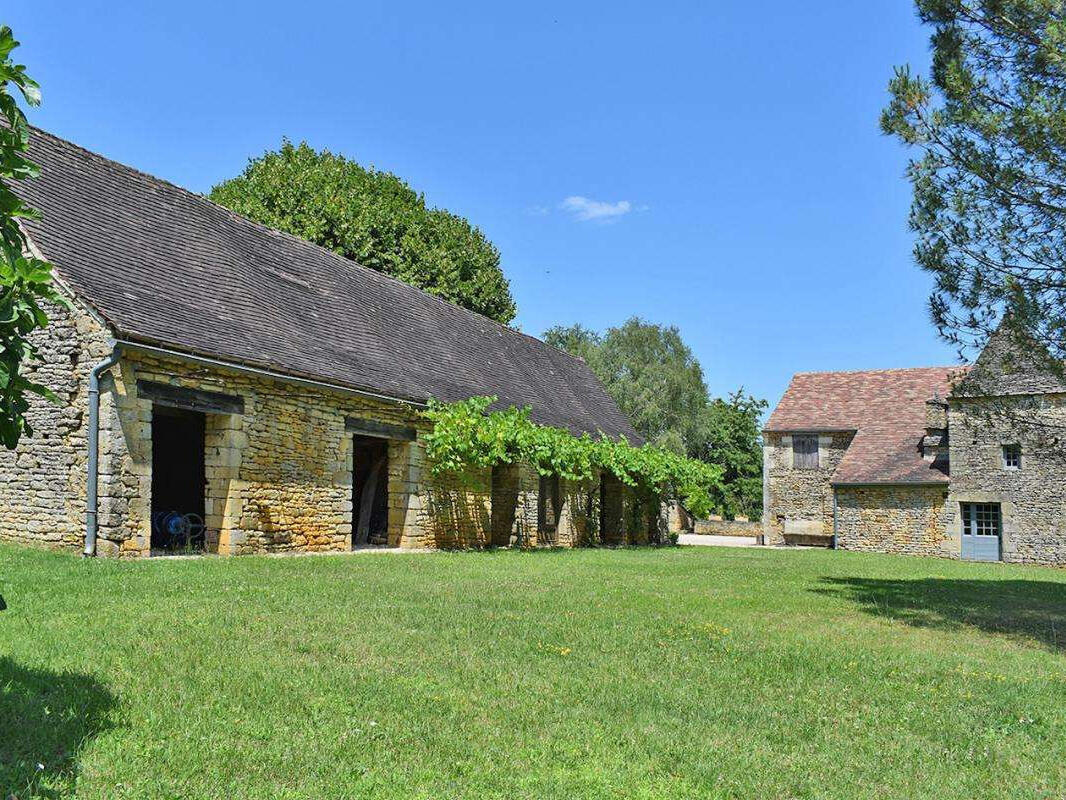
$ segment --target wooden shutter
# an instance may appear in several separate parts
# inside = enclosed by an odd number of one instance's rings
[[[798,469],[817,469],[819,465],[818,435],[793,435],[793,466]]]

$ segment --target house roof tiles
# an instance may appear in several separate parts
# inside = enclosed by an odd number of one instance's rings
[[[32,131],[29,157],[41,167],[40,177],[19,184],[16,190],[43,218],[25,223],[28,235],[65,281],[106,319],[120,338],[251,365],[418,402],[431,397],[451,402],[474,395],[498,395],[500,406],[531,404],[535,421],[585,432],[640,439],[585,362],[538,340],[350,261],[324,248],[251,221],[186,190],[90,152],[36,128]]]
[[[784,395],[765,426],[767,432],[811,432],[854,431],[855,435],[833,476],[835,484],[888,484],[947,483],[947,466],[941,461],[929,462],[922,457],[920,443],[925,432],[926,402],[936,397],[947,400],[953,381],[964,367],[931,367],[927,368],[838,372],[798,373],[792,379]]]

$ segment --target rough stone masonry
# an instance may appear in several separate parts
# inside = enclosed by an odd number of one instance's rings
[[[30,253],[49,261],[72,309],[55,309],[51,326],[37,335],[42,355],[34,376],[57,392],[59,404],[36,400],[29,416],[34,432],[12,452],[0,452],[0,538],[73,549],[80,547],[86,530],[89,443],[99,441],[97,554],[134,557],[191,548],[226,554],[347,550],[355,540],[409,548],[567,545],[656,541],[663,535],[658,498],[640,497],[604,475],[581,485],[538,473],[528,465],[438,475],[428,468],[423,444],[428,424],[419,411],[431,397],[448,403],[476,396],[497,396],[500,407],[529,405],[535,422],[587,434],[642,441],[587,365],[565,352],[304,241],[253,222],[194,194],[33,128],[28,156],[41,167],[40,176],[16,184],[15,190],[41,217],[24,223]],[[99,436],[90,438],[88,389],[91,370],[115,353],[118,361],[102,373]]]
[[[353,437],[345,423],[353,417],[417,430],[414,441],[388,440],[388,546],[407,548],[481,547],[490,545],[569,546],[598,543],[645,543],[661,539],[663,520],[656,503],[645,502],[623,485],[607,480],[604,497],[615,510],[601,520],[600,481],[581,483],[562,480],[557,520],[549,532],[541,527],[539,473],[523,464],[437,476],[427,468],[421,436],[428,430],[416,407],[290,383],[286,381],[130,348],[103,380],[101,400],[98,555],[145,556],[152,552],[152,438],[153,400],[139,396],[138,385],[162,383],[176,388],[236,395],[243,399],[242,414],[204,413],[204,501],[207,551],[220,554],[341,551],[352,549]],[[59,393],[61,405],[35,399],[29,417],[36,435],[23,439],[16,450],[0,454],[0,539],[73,549],[80,548],[85,528],[86,446],[86,389],[89,369],[109,353],[109,332],[89,312],[76,306],[72,310],[54,309],[52,326],[34,336],[44,358],[34,376]]]
[[[796,374],[766,426],[763,536],[770,543],[818,544],[852,550],[1055,565],[1066,565],[1066,385],[1040,354],[1037,343],[1014,341],[1004,329],[992,337],[972,367],[955,367]]]

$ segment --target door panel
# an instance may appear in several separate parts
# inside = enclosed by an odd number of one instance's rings
[[[963,559],[978,561],[998,561],[1002,559],[1001,550],[1002,529],[1000,504],[988,503],[962,503],[962,528],[961,555]]]

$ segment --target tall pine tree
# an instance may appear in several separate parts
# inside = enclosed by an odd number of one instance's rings
[[[1049,368],[1061,371],[1060,359],[1066,356],[1066,25],[1063,0],[916,0],[919,19],[932,28],[932,71],[928,79],[916,76],[906,67],[897,68],[890,85],[891,101],[881,116],[882,129],[920,152],[908,167],[914,195],[909,224],[917,235],[914,252],[918,264],[936,279],[930,303],[931,316],[943,336],[970,357],[1002,323],[1023,341],[1036,341],[1047,347]]]

